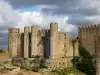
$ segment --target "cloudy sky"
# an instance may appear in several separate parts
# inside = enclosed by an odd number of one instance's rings
[[[73,37],[77,36],[77,31],[78,25],[99,24],[97,23],[100,23],[100,0],[0,0],[0,48],[7,48],[8,36],[7,37],[8,32],[8,28],[13,27],[19,27],[22,32],[24,28],[23,28],[24,26],[39,25],[37,26],[41,29],[49,28],[49,23],[52,22],[58,22],[60,31],[62,31],[69,32]]]

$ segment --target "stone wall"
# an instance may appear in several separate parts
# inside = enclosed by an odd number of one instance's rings
[[[19,52],[20,48],[19,50],[20,46],[20,36],[19,32],[20,34],[20,29],[18,28],[9,28],[8,31],[8,44],[9,56],[14,57],[18,55],[19,55]]]
[[[73,45],[72,39],[71,38],[69,34],[65,32],[62,32],[58,31],[58,24],[56,23],[50,23],[50,29],[46,30],[47,29],[42,30],[44,29],[40,30],[39,31],[38,26],[32,26],[31,29],[31,33],[30,31],[30,27],[24,27],[24,33],[20,33],[18,29],[18,32],[17,33],[13,32],[14,31],[9,30],[9,35],[8,37],[10,38],[7,38],[11,41],[9,43],[11,42],[16,44],[9,44],[9,50],[10,51],[13,51],[13,54],[10,54],[15,56],[16,56],[16,55],[20,57],[27,58],[35,58],[36,56],[40,56],[40,57],[48,59],[49,62],[50,60],[50,64],[55,65],[52,63],[57,63],[56,66],[59,63],[67,63],[65,64],[69,63],[67,61],[67,59],[68,61],[70,56],[72,59],[73,55],[77,56],[78,54],[78,42],[77,42]],[[16,39],[16,38],[19,39],[15,41],[17,42],[13,42],[12,38],[13,39]],[[12,50],[10,50],[11,47],[14,47]],[[15,50],[15,46],[17,46],[17,47]],[[14,36],[13,38],[10,36]],[[55,59],[56,61],[53,60]]]
[[[59,41],[58,37],[59,39],[58,30],[58,24],[56,23],[50,23],[50,58],[54,59],[59,57],[57,56],[58,54],[59,47],[58,44],[58,39]]]
[[[44,35],[43,31],[42,30],[38,30],[37,39],[38,37],[38,45],[37,43],[38,49],[38,53],[42,58],[44,55],[44,51],[42,38]]]
[[[24,36],[24,33],[20,33],[20,48],[21,52],[20,50],[20,56],[23,57],[24,57],[24,38],[23,40]]]
[[[98,25],[91,25],[87,26],[83,26],[79,27],[79,37],[81,46],[85,47],[91,54],[95,54],[96,48],[96,39],[99,34],[100,36],[100,26]]]
[[[69,56],[73,56],[73,45],[72,40],[69,34],[68,33],[60,32],[59,33],[59,49],[58,54],[59,52],[58,57],[62,58],[63,57]]]
[[[12,53],[15,55],[21,56],[22,57],[27,58],[38,55],[44,57],[49,58],[49,57],[57,59],[59,59],[65,56],[73,56],[73,47],[72,40],[69,34],[64,32],[59,32],[58,29],[58,24],[56,23],[51,23],[50,26],[50,30],[38,30],[38,27],[36,26],[32,26],[31,29],[31,34],[30,31],[30,27],[24,27],[24,33],[20,33],[18,30],[18,28],[16,32],[17,32],[19,33],[14,33],[13,30],[12,32],[10,28],[9,33],[9,39],[8,37],[9,41],[10,41],[8,45],[9,45],[9,51],[12,46],[13,48],[11,51],[13,51],[17,54]],[[18,39],[14,42],[13,41],[13,39]],[[12,44],[11,46],[10,42],[11,42],[14,43],[16,44]],[[17,46],[16,50],[14,49]],[[18,51],[16,52],[14,51]]]
[[[36,26],[32,26],[31,29],[31,56],[34,56],[39,55],[38,52],[38,35],[37,37],[38,33],[38,27]]]
[[[29,58],[29,39],[30,27],[24,27],[24,58]]]
[[[74,44],[74,50],[73,55],[75,56],[79,56],[79,41],[77,39]]]
[[[45,66],[46,66],[50,69],[65,68],[67,68],[72,66],[72,63],[69,61],[74,57],[65,57],[67,58],[57,59],[46,59],[45,62]]]

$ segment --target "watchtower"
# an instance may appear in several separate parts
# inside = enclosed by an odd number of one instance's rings
[[[58,23],[50,23],[50,57],[51,59],[55,59],[57,48],[58,50],[57,46],[58,48],[58,36],[59,38],[58,33]]]
[[[20,45],[20,29],[18,28],[9,28],[8,31],[8,44],[9,56],[11,57],[15,57],[15,56],[19,55]]]
[[[37,38],[38,31],[38,27],[36,26],[31,26],[31,56],[35,56],[38,55],[38,46],[37,48],[38,42],[38,36]]]
[[[28,58],[29,56],[29,39],[30,27],[26,26],[25,28],[24,26],[24,58]]]

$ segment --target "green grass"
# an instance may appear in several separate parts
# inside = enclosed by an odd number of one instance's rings
[[[57,69],[52,71],[55,72],[59,75],[65,75],[78,72],[80,71],[78,70],[73,66],[69,68]]]

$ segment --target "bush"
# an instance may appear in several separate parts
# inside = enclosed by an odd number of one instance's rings
[[[79,70],[77,70],[75,66],[73,66],[69,68],[59,69],[54,70],[51,72],[56,72],[57,74],[58,75],[67,75],[73,73],[79,72]]]
[[[37,72],[39,71],[39,67],[34,67],[33,66],[32,71]]]
[[[85,48],[81,47],[79,49],[80,56],[78,57],[74,57],[71,61],[76,68],[80,71],[86,73],[88,75],[95,75],[96,73],[96,69],[95,65],[96,65],[94,61],[92,60],[95,59],[94,55],[91,55]]]
[[[40,65],[39,68],[47,68],[49,67],[45,66],[45,59],[42,58],[40,61]]]

